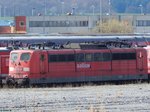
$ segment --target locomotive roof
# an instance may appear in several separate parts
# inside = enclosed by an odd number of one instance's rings
[[[5,51],[11,51],[13,49],[6,47],[0,47],[0,52]]]
[[[122,49],[129,48],[127,49],[135,48],[133,49],[137,48],[144,47],[148,46],[144,44],[143,45],[139,45],[139,44],[134,42],[133,44],[131,41],[123,40],[119,40],[115,41],[113,40],[109,40],[111,41],[97,42],[99,41],[94,42],[90,42],[78,43],[72,43],[68,42],[64,44],[57,44],[53,42],[41,43],[31,44],[26,47],[27,48],[22,48],[20,49],[31,50],[56,50],[60,49],[58,50],[67,49],[74,49],[89,50],[104,49]]]

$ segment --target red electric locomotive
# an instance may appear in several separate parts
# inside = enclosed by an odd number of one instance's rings
[[[1,47],[0,50],[0,85],[2,85],[2,81],[4,78],[5,80],[8,75],[9,69],[9,56],[11,49],[5,48],[6,47]]]
[[[64,46],[58,47],[60,48],[53,47],[53,49],[39,49],[17,50],[10,52],[9,73],[10,77],[8,81],[14,84],[22,84],[26,85],[33,84],[40,84],[57,83],[88,82],[111,81],[134,80],[138,80],[142,79],[146,80],[149,79],[150,69],[150,47],[147,46],[143,47],[131,47],[131,45],[126,44],[122,44],[118,45],[118,43],[114,45],[114,43],[100,44],[87,43],[85,44],[79,44],[79,48],[72,49],[64,48]]]

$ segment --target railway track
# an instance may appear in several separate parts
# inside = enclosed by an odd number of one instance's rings
[[[73,87],[75,88],[70,87],[66,87],[60,88],[61,87],[53,88],[38,88],[16,89],[1,89],[0,96],[0,111],[8,111],[27,112],[31,112],[35,111],[46,112],[52,111],[53,112],[67,112],[65,111],[74,112],[96,112],[94,111],[103,112],[131,112],[129,111],[148,112],[150,109],[149,105],[150,103],[150,85],[146,83],[142,83],[144,84],[138,84],[116,85],[111,85],[95,86],[91,86]]]

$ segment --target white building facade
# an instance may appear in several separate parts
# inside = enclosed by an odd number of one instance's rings
[[[101,16],[94,15],[86,16],[77,16],[73,15],[69,16],[65,15],[67,16],[31,16],[26,18],[26,25],[27,33],[39,34],[43,34],[60,33],[71,33],[71,34],[75,33],[82,34],[89,33],[93,33],[93,30],[96,26],[97,22],[99,22],[102,17],[102,20],[109,19],[116,19],[120,21],[126,21],[130,23],[133,27],[134,31],[134,33],[150,33],[150,15],[117,15],[105,16],[107,15]]]

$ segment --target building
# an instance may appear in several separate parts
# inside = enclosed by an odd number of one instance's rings
[[[102,17],[102,20],[111,19],[116,19],[120,21],[125,21],[126,23],[130,23],[133,27],[134,33],[150,33],[150,15],[131,15],[125,14],[123,15],[105,15],[101,16],[97,15],[88,15],[90,16],[85,15],[81,16],[73,15],[55,16],[31,16],[27,17],[23,16],[18,16],[11,19],[15,23],[12,25],[7,26],[9,25],[3,26],[5,25],[1,25],[1,18],[0,20],[0,33],[4,33],[5,32],[2,32],[1,28],[7,29],[6,31],[5,29],[6,33],[19,33],[38,34],[44,34],[61,33],[72,34],[76,33],[79,34],[94,33],[93,30],[96,26],[97,22],[99,22]],[[8,30],[9,29],[9,32]]]
[[[99,19],[95,16],[96,17],[90,16],[34,16],[32,17],[27,17],[27,32],[30,33],[40,33],[44,34],[55,33],[90,33],[93,27],[96,26],[96,21]]]
[[[21,34],[27,33],[26,30],[26,17],[24,16],[18,16],[14,17],[10,17],[6,18],[7,17],[1,17],[0,20],[0,34],[11,34],[16,33],[16,34],[20,33],[18,34],[22,33]]]
[[[134,23],[134,32],[139,33],[150,33],[150,15],[138,15],[133,17],[135,18],[133,19]]]
[[[96,15],[95,16],[91,15],[92,16],[37,16],[27,17],[27,33],[40,33],[44,34],[57,33],[77,33],[81,34],[88,33],[93,33],[93,29],[96,27],[96,23],[100,20],[101,17]],[[116,19],[120,21],[125,21],[133,26],[134,33],[150,33],[150,15],[131,15],[125,14],[127,15],[113,15],[109,16],[107,15],[103,15],[102,18],[103,20],[108,19]]]

